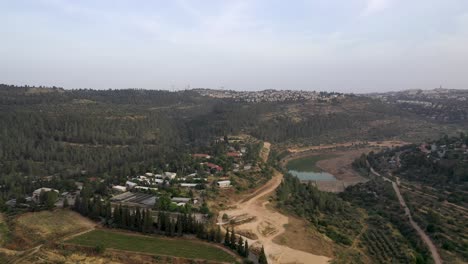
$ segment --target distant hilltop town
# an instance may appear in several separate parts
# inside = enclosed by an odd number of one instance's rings
[[[330,101],[340,99],[345,97],[345,95],[340,93],[328,92],[305,91],[295,90],[274,90],[252,91],[243,91],[223,90],[201,89],[195,89],[192,91],[198,92],[200,95],[209,97],[216,98],[232,99],[236,101],[249,102],[275,102],[298,101],[307,101],[311,100],[324,101]]]
[[[407,111],[420,114],[434,120],[454,122],[455,121],[468,120],[468,90],[464,90],[446,89],[441,87],[436,89],[428,90],[408,90],[396,92],[380,93],[368,94],[369,97],[380,100],[385,103],[394,104]]]

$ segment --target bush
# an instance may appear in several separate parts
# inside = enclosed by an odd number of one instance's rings
[[[100,244],[95,246],[95,251],[97,254],[101,254],[104,253],[106,248],[105,247],[103,244]]]

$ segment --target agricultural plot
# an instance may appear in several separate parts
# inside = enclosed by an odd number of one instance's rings
[[[231,255],[221,249],[205,243],[194,241],[147,236],[121,233],[108,230],[94,230],[71,239],[66,242],[68,243],[92,247],[101,246],[112,249],[138,252],[151,254],[177,257],[193,259],[201,259],[224,262],[235,262],[235,258]]]
[[[413,257],[407,253],[405,249],[401,247],[401,241],[397,241],[390,231],[373,229],[369,229],[362,235],[361,240],[365,246],[371,258],[378,263],[413,263]]]
[[[364,249],[372,260],[377,263],[414,263],[414,253],[408,241],[395,229],[392,226],[381,219],[372,217],[368,221],[369,225],[366,231],[362,235],[360,239],[360,247]]]
[[[463,208],[454,207],[429,196],[409,191],[404,192],[409,207],[412,212],[414,220],[423,228],[437,246],[443,260],[448,263],[466,263],[468,260],[468,232],[466,222],[468,215]]]

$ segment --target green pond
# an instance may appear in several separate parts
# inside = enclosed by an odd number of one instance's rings
[[[333,181],[337,179],[331,174],[323,171],[315,165],[317,162],[324,159],[328,159],[334,157],[331,155],[318,155],[316,156],[312,156],[295,159],[292,160],[287,163],[287,168],[289,173],[297,177],[301,180],[306,181]]]

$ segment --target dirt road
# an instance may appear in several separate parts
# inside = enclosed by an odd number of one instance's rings
[[[426,244],[430,251],[435,264],[442,264],[442,260],[434,244],[431,239],[427,235],[412,218],[411,213],[404,200],[400,192],[399,187],[399,179],[397,176],[397,183],[391,180],[386,177],[379,174],[371,166],[371,172],[375,175],[382,177],[386,181],[391,182],[393,188],[396,194],[399,201],[400,205],[404,208],[405,214],[408,218],[411,225],[416,231],[425,244]]]
[[[259,238],[255,239],[244,238],[248,240],[250,245],[254,247],[263,245],[268,259],[268,263],[315,263],[319,264],[328,262],[330,258],[323,256],[316,255],[277,244],[273,242],[274,237],[286,231],[284,225],[289,223],[288,217],[267,206],[269,202],[267,198],[269,194],[273,193],[282,181],[283,175],[277,171],[275,171],[274,177],[265,185],[257,191],[254,195],[235,204],[233,209],[221,211],[218,217],[218,223],[224,224],[222,218],[223,214],[227,214],[230,219],[242,218],[252,220],[236,226],[236,230],[249,231]]]
[[[265,141],[263,144],[263,147],[260,154],[262,161],[266,163],[268,160],[271,147],[271,143]]]
[[[395,192],[397,196],[401,206],[403,207],[405,211],[405,215],[408,217],[409,221],[412,226],[416,231],[423,241],[428,247],[434,260],[435,264],[439,264],[443,263],[439,255],[437,249],[430,238],[427,235],[412,218],[409,208],[407,207],[405,202],[401,194],[397,183],[392,181],[392,185]]]

